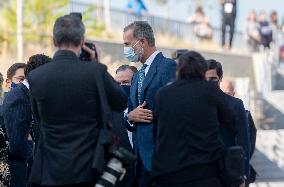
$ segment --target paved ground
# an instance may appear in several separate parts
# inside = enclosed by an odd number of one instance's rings
[[[257,182],[250,187],[284,187],[284,134],[284,130],[259,130],[257,137],[257,149],[254,154],[251,163],[258,173]]]

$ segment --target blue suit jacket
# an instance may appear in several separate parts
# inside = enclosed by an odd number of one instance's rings
[[[246,113],[242,100],[239,99],[228,95],[226,95],[229,106],[230,109],[234,111],[234,128],[236,129],[221,128],[221,132],[224,143],[226,147],[235,146],[242,146],[244,150],[246,158],[245,163],[245,173],[248,178],[249,174],[249,169],[250,149],[249,151],[250,145],[249,137],[248,124],[248,120],[246,114]]]
[[[142,89],[142,100],[147,102],[146,109],[153,110],[154,101],[153,100],[156,93],[159,89],[175,79],[176,68],[176,64],[173,60],[163,57],[162,53],[158,53],[151,65],[147,74],[143,82]],[[154,147],[153,134],[153,123],[135,123],[135,150],[140,157],[145,167],[150,172],[152,168],[152,159]],[[133,78],[132,85],[130,91],[129,112],[138,107],[138,98],[137,94],[138,82],[138,73],[136,73]]]
[[[27,162],[31,162],[33,157],[33,142],[27,139],[29,132],[33,137],[34,140],[37,139],[34,135],[35,135],[31,128],[32,122],[32,114],[30,102],[29,97],[29,91],[24,84],[20,84],[15,88],[5,94],[2,111],[5,126],[8,137],[9,145],[9,157],[11,177],[11,186],[19,187],[28,184],[27,176],[29,175],[27,166]],[[39,132],[35,134],[39,136]]]
[[[9,150],[11,155],[13,159],[21,160],[25,160],[25,161],[33,156],[33,145],[28,139],[28,133],[30,132],[32,119],[32,114],[31,107],[29,99],[29,94],[28,90],[25,85],[19,83],[18,87],[13,89],[5,95],[5,96],[2,108],[3,116],[9,142]]]

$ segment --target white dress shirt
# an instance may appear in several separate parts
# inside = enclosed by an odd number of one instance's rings
[[[29,90],[29,84],[26,79],[21,83],[24,84]]]

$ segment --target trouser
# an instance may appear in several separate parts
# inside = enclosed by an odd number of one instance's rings
[[[168,184],[158,183],[153,186],[156,187],[223,187],[223,186],[220,182],[220,181],[217,177],[214,177],[210,178],[204,179],[193,181],[187,182],[179,184],[173,184],[175,185]]]
[[[27,162],[28,161],[23,160],[11,159],[10,157],[9,161],[11,177],[11,187],[26,187],[28,183]]]
[[[218,162],[213,162],[215,163],[199,165],[191,166],[190,166],[185,169],[169,174],[163,176],[157,177],[153,179],[153,187],[224,187],[219,176],[219,166]]]
[[[227,16],[223,15],[222,26],[222,46],[225,46],[226,40],[226,27],[229,26],[230,30],[229,35],[230,33],[229,42],[229,46],[231,49],[233,40],[235,29],[235,16]]]
[[[145,167],[142,162],[141,158],[139,157],[139,153],[137,157],[136,172],[134,173],[136,173],[135,177],[134,186],[137,187],[147,187],[149,185],[149,181],[150,173]]]
[[[34,184],[33,183],[32,187],[94,187],[95,185],[95,183],[93,182],[87,182],[89,183],[84,183],[74,184],[64,185],[50,186],[45,186]]]

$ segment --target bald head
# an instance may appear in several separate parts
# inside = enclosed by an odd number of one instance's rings
[[[222,80],[220,84],[220,87],[223,92],[229,95],[234,96],[235,94],[235,89],[232,81],[226,80]]]

